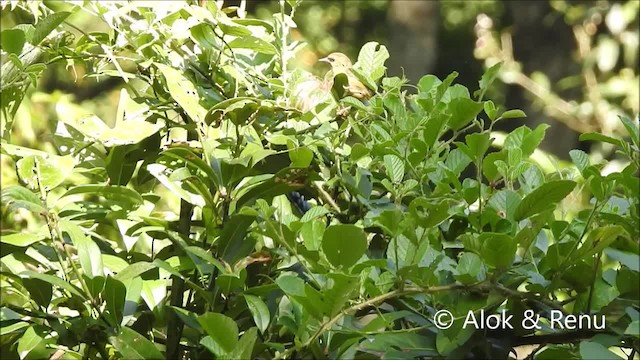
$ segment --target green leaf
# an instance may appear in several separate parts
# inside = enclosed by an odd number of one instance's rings
[[[383,103],[386,108],[390,110],[392,116],[396,124],[402,128],[406,122],[407,115],[406,113],[406,109],[401,97],[399,95],[391,93],[386,95],[383,100]]]
[[[36,190],[39,186],[43,186],[46,191],[51,190],[59,185],[70,175],[71,175],[76,164],[76,159],[72,156],[64,156],[48,155],[46,156],[30,156],[20,159],[17,163],[18,173],[21,179],[32,188]]]
[[[512,190],[500,190],[493,195],[487,204],[496,210],[500,216],[511,220],[513,219],[517,208],[521,201],[520,195],[516,192]]]
[[[605,253],[610,259],[615,260],[626,266],[633,271],[640,272],[640,255],[634,253],[622,251],[617,249],[611,248],[606,248],[604,251]]]
[[[430,91],[435,88],[443,82],[437,77],[433,75],[429,74],[424,76],[418,81],[418,85],[417,85],[419,92],[427,96]]]
[[[120,122],[113,128],[108,128],[101,132],[98,137],[98,140],[107,147],[111,147],[137,144],[142,142],[159,131],[162,127],[161,123],[155,124],[148,122],[143,118],[137,118]]]
[[[437,86],[434,101],[435,99],[435,103],[437,103],[441,101],[445,103],[447,103],[445,100],[444,96],[453,82],[459,75],[459,73],[455,71],[454,71],[448,75],[442,82],[442,83]],[[447,104],[451,105],[451,101]]]
[[[23,328],[29,327],[29,323],[23,321],[19,321],[19,322],[12,323],[8,325],[0,327],[0,332],[3,336],[10,335],[14,333],[18,333],[23,334],[24,332]]]
[[[570,158],[571,156],[572,161],[576,166],[580,172],[584,177],[584,170],[588,167],[590,166],[590,162],[588,154],[581,150],[574,149],[569,152]]]
[[[458,98],[463,98],[470,99],[470,97],[469,90],[464,86],[460,84],[455,84],[453,85],[447,89],[443,97],[443,102],[448,103],[452,100]]]
[[[582,258],[587,258],[605,249],[606,248],[617,239],[617,237],[625,233],[624,228],[619,225],[607,225],[598,227],[590,231],[586,239],[574,256],[574,261],[577,261]]]
[[[173,172],[163,165],[155,163],[157,164],[151,164],[147,166],[147,170],[164,186],[170,191],[181,199],[191,204],[199,207],[203,207],[207,205],[205,199],[201,195],[190,192],[184,189],[183,186],[184,180],[192,178],[191,177],[189,170],[185,168],[179,169]],[[185,175],[180,179],[175,179],[181,175]],[[167,172],[172,175],[177,174],[174,176],[167,176]]]
[[[582,341],[579,346],[580,350],[580,354],[583,360],[618,360],[622,359],[622,358],[609,350],[604,346],[602,344],[590,341]]]
[[[435,340],[433,336],[427,336],[416,333],[408,333],[382,333],[374,335],[367,335],[366,340],[361,342],[357,345],[358,349],[366,353],[372,354],[376,354],[376,358],[385,359],[433,359],[441,357],[436,349]],[[378,332],[373,329],[372,331]]]
[[[302,222],[308,222],[315,219],[319,218],[325,215],[330,213],[331,212],[324,207],[322,206],[314,206],[305,213],[300,220]]]
[[[22,283],[29,292],[31,299],[44,308],[48,308],[52,298],[52,288],[51,284],[47,282],[40,279],[32,278],[23,278]]]
[[[544,174],[540,168],[536,164],[528,163],[527,169],[520,175],[520,179],[521,187],[525,193],[529,193],[544,183]]]
[[[586,312],[589,301],[589,297],[591,297],[590,305],[589,309],[598,312],[621,295],[616,285],[609,284],[603,277],[597,276],[594,282],[588,282],[589,285],[593,284],[592,294],[590,291],[586,291],[579,293],[574,306],[576,313],[581,312]],[[616,271],[613,270],[608,270],[612,273]],[[589,268],[586,266],[585,270]]]
[[[71,108],[64,113],[70,113],[71,116],[67,118],[61,118],[60,121],[76,130],[87,138],[80,140],[84,141],[95,141],[104,132],[108,131],[110,128],[102,119],[94,114],[82,114],[80,109],[75,109]]]
[[[118,205],[123,208],[134,209],[143,204],[144,200],[140,194],[134,190],[123,186],[111,186],[92,184],[85,185],[80,185],[70,188],[62,197],[78,194],[85,194],[93,196],[99,196]]]
[[[70,283],[65,281],[59,277],[47,274],[40,273],[33,271],[28,270],[21,273],[20,272],[20,276],[24,278],[39,279],[58,287],[68,291],[72,294],[86,300],[87,296],[78,288],[74,285]]]
[[[55,337],[49,337],[49,330],[43,326],[37,325],[33,325],[28,328],[19,339],[17,345],[17,351],[21,360],[40,359],[48,359],[53,351],[47,347],[55,342]]]
[[[505,149],[512,149],[517,148],[521,149],[523,145],[524,139],[527,135],[531,133],[531,130],[526,126],[522,126],[510,132],[507,136],[504,141],[504,145],[503,145]]]
[[[241,153],[239,158],[251,158],[250,166],[254,166],[267,157],[271,155],[275,154],[275,151],[270,149],[266,149],[259,145],[255,143],[248,143],[245,147]]]
[[[239,333],[237,325],[233,319],[222,314],[217,313],[208,312],[198,317],[198,321],[206,333],[212,341],[213,346],[208,348],[217,356],[221,356],[228,354],[234,350],[238,342],[238,335]]]
[[[92,278],[96,276],[104,276],[102,259],[100,249],[90,237],[86,236],[79,226],[69,221],[61,221],[59,224],[63,232],[67,233],[72,242],[76,247],[78,251],[78,256],[82,270],[87,277]]]
[[[399,210],[395,209],[387,209],[378,214],[374,219],[376,225],[377,225],[384,230],[384,232],[393,237],[399,235],[402,230],[401,223],[403,214]],[[411,204],[416,203],[417,198]],[[412,215],[416,215],[412,213]]]
[[[458,98],[451,100],[448,106],[448,112],[452,115],[448,122],[448,127],[453,130],[459,130],[474,120],[479,113],[483,110],[483,104],[466,98]]]
[[[15,26],[14,25],[14,29],[18,29],[24,32],[26,41],[30,43],[33,37],[33,32],[35,31],[35,27],[31,24],[19,24]]]
[[[482,259],[487,265],[498,268],[504,269],[510,266],[514,260],[517,248],[517,244],[511,236],[500,233],[490,233],[488,232],[480,234],[479,239],[481,246],[481,253]]]
[[[640,147],[640,133],[639,120],[640,119],[636,118],[635,122],[625,116],[619,116],[619,117],[630,136],[633,143],[636,147]]]
[[[485,133],[476,133],[465,136],[465,141],[469,151],[465,151],[473,160],[481,159],[488,149],[491,144],[492,140],[489,133],[483,132]]]
[[[523,157],[527,157],[531,155],[539,145],[545,136],[546,130],[551,126],[543,123],[538,126],[524,137],[521,150],[522,150]]]
[[[445,200],[435,203],[430,202],[428,199],[420,197],[412,201],[409,206],[409,213],[414,219],[416,224],[428,228],[434,227],[439,225],[450,217],[449,212],[450,206],[449,201]],[[404,215],[399,215],[400,220]]]
[[[341,311],[347,302],[357,295],[360,287],[360,275],[347,275],[339,273],[330,273],[328,275],[330,287],[328,290],[324,290],[323,293],[327,306],[330,311],[329,315],[333,316]]]
[[[143,281],[141,277],[136,277],[123,282],[125,285],[126,291],[124,307],[123,312],[123,319],[121,324],[126,324],[136,313],[141,296],[142,289],[143,285]]]
[[[93,278],[90,278],[85,275],[81,275],[87,286],[89,294],[94,298],[99,298],[103,292],[106,280],[104,276],[97,276]]]
[[[489,118],[492,122],[496,120],[498,110],[493,102],[494,101],[489,100],[485,101],[483,107],[485,112]]]
[[[352,96],[344,96],[346,95],[343,90],[342,95],[343,97],[341,98],[337,96],[338,92],[336,90],[336,98],[340,98],[340,102],[345,106],[351,106],[359,110],[368,111],[369,108],[360,100]],[[345,83],[342,85],[347,86],[349,85]],[[337,84],[333,85],[336,86]],[[335,77],[338,78],[338,76]]]
[[[300,304],[303,309],[316,319],[321,319],[328,311],[324,302],[322,294],[308,285],[299,277],[290,275],[281,275],[276,279],[276,283],[281,290],[290,298],[293,299]]]
[[[105,169],[109,177],[110,184],[117,185],[125,185],[129,182],[136,168],[137,161],[128,161],[127,155],[134,152],[130,145],[123,145],[121,146],[116,146],[111,149],[105,161],[106,161]]]
[[[367,248],[367,241],[366,236],[363,230],[355,225],[345,224],[329,226],[324,233],[322,243],[322,249],[328,260],[335,267],[343,267],[348,268],[354,265],[364,254]]]
[[[225,270],[224,265],[218,260],[213,257],[210,252],[200,247],[196,246],[188,246],[184,248],[188,254],[192,254],[197,257],[216,267],[216,268],[222,272],[226,271]]]
[[[252,33],[247,27],[240,24],[230,19],[223,13],[219,13],[218,19],[218,25],[225,34],[234,36],[243,37],[252,35]]]
[[[635,320],[629,324],[624,333],[625,334],[629,335],[640,336],[640,320]]]
[[[144,301],[149,309],[153,311],[162,305],[167,294],[167,283],[165,279],[156,279],[152,280],[143,280],[142,285],[141,292],[141,296]]]
[[[128,266],[124,269],[116,274],[113,278],[120,281],[125,281],[131,279],[140,275],[156,267],[153,263],[147,262],[138,262]]]
[[[27,247],[32,244],[36,243],[45,239],[44,233],[39,234],[21,233],[15,233],[13,234],[3,234],[0,238],[0,242],[11,245],[19,247]]]
[[[50,15],[37,22],[31,39],[30,38],[29,42],[34,45],[39,45],[46,37],[52,33],[54,29],[64,21],[71,13],[69,12],[57,11]]]
[[[262,334],[265,332],[269,325],[271,316],[268,308],[264,302],[258,297],[253,295],[243,294],[245,300],[254,320],[254,322]]]
[[[36,63],[31,65],[30,65],[25,68],[25,72],[28,73],[37,74],[39,77],[39,74],[43,71],[47,69],[47,65],[46,65],[42,63]]]
[[[617,146],[620,147],[622,146],[622,141],[618,139],[611,137],[598,133],[584,133],[579,136],[579,140],[581,141],[585,141],[589,140],[594,141],[598,141],[612,144]]]
[[[196,284],[188,278],[186,278],[175,268],[168,263],[158,258],[157,258],[151,263],[160,269],[161,269],[172,275],[185,281],[185,283],[204,299],[211,302],[211,292],[207,292],[200,286]]]
[[[312,220],[304,223],[300,229],[300,234],[304,242],[306,249],[312,251],[316,251],[320,249],[325,229],[325,225],[322,221],[316,220]],[[311,209],[320,208],[325,209],[321,207],[315,207]]]
[[[522,118],[526,117],[526,115],[523,110],[517,109],[511,109],[513,110],[508,110],[503,113],[497,120],[506,119],[518,118]]]
[[[26,38],[24,31],[15,28],[11,29],[3,30],[0,34],[1,47],[5,52],[20,55],[25,44]]]
[[[312,151],[305,147],[299,147],[289,151],[289,156],[291,160],[291,167],[295,167],[304,168],[309,167],[312,161],[314,156]]]
[[[384,45],[380,45],[376,42],[368,42],[362,47],[358,56],[358,61],[354,65],[354,69],[360,70],[364,74],[366,74],[369,78],[375,82],[384,75],[386,68],[384,65],[385,61],[389,58],[389,53]]]
[[[535,358],[537,360],[556,360],[560,359],[567,360],[581,360],[581,358],[573,351],[568,348],[560,347],[556,347],[546,346],[544,350],[537,354]]]
[[[155,64],[165,77],[167,86],[170,93],[173,98],[194,122],[199,123],[203,122],[207,113],[206,109],[199,103],[200,98],[196,89],[193,83],[182,75],[179,71],[163,64],[155,63]]]
[[[485,177],[490,181],[496,181],[500,176],[498,171],[497,166],[498,161],[507,161],[507,151],[503,149],[502,151],[498,152],[493,152],[486,155],[483,160],[483,166],[482,170]]]
[[[357,143],[352,146],[350,155],[351,161],[356,161],[370,153],[370,149],[366,146],[360,143]]]
[[[253,357],[251,356],[258,336],[256,327],[253,327],[244,332],[244,333],[238,342],[234,351],[230,353],[228,357],[224,357],[232,360],[239,359],[252,359]]]
[[[334,75],[331,90],[333,97],[337,99],[343,99],[347,94],[346,88],[350,87],[349,86],[349,79],[346,73],[338,73]],[[361,80],[365,83],[370,87],[375,85],[371,80],[363,76]],[[358,75],[357,73],[354,74]]]
[[[185,309],[173,306],[169,306],[178,316],[182,320],[184,324],[190,327],[199,331],[202,331],[202,328],[198,322],[196,313],[189,311]]]
[[[399,184],[404,177],[405,169],[404,163],[401,158],[395,155],[384,155],[384,163],[387,175],[394,183]]]
[[[229,218],[223,229],[218,241],[219,255],[221,257],[228,263],[233,263],[237,260],[249,254],[254,249],[255,241],[252,237],[247,237],[248,229],[255,219],[253,215],[238,214]]]
[[[151,341],[144,337],[139,333],[132,329],[127,327],[122,327],[116,336],[109,336],[109,341],[124,359],[138,359],[159,360],[163,360],[164,357],[157,347]]]
[[[474,96],[478,97],[480,101],[483,99],[486,92],[490,86],[495,80],[498,76],[500,70],[502,66],[502,63],[496,63],[485,71],[481,78],[479,82],[479,88],[475,93],[474,91]]]
[[[515,211],[514,219],[517,221],[527,218],[544,211],[549,208],[554,206],[568,195],[569,195],[576,185],[575,181],[565,180],[556,180],[544,184],[525,196],[519,204]]]
[[[118,273],[130,265],[126,261],[119,257],[114,255],[102,254],[101,258],[106,269],[114,273]]]
[[[104,292],[104,299],[106,303],[106,308],[113,320],[113,326],[116,327],[120,326],[123,318],[127,290],[124,284],[110,276],[108,276],[106,280]]]
[[[45,213],[47,211],[39,197],[31,191],[19,185],[14,185],[2,189],[1,196],[1,200],[4,205],[8,206],[8,210],[13,211],[19,208],[24,208],[35,213]]]
[[[275,46],[259,38],[252,36],[243,36],[235,39],[228,43],[229,46],[233,48],[247,49],[252,50],[258,53],[269,54],[277,54],[277,50]]]
[[[485,274],[485,270],[480,257],[473,253],[469,252],[465,252],[458,261],[458,265],[456,269],[459,274],[453,276],[463,284],[471,284],[480,281],[484,280]]]
[[[447,355],[456,350],[461,348],[469,339],[473,334],[475,329],[471,325],[461,329],[461,325],[457,325],[454,323],[453,327],[450,328],[443,331],[439,331],[436,336],[436,347],[439,353],[443,355]],[[463,323],[461,320],[457,322]]]

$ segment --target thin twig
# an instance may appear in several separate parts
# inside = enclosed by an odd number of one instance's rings
[[[318,181],[314,181],[313,184],[317,189],[320,195],[336,212],[340,213],[341,211],[340,207],[337,204],[327,192],[322,188],[322,184]]]

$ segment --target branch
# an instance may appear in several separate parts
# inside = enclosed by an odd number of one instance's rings
[[[486,292],[493,291],[499,291],[505,295],[535,301],[566,313],[561,305],[550,300],[533,293],[520,292],[516,290],[510,289],[500,284],[484,283],[469,284],[471,285],[454,284],[424,288],[422,287],[410,287],[402,289],[398,289],[372,298],[344,309],[334,316],[321,324],[319,329],[305,342],[299,347],[292,347],[277,355],[276,359],[286,358],[290,355],[298,348],[306,348],[313,344],[323,333],[327,331],[342,318],[350,313],[356,312],[373,305],[378,304],[397,297],[457,290]],[[571,336],[577,339],[590,337],[599,332],[592,331],[588,331],[575,332],[582,337],[576,338],[577,335],[573,333],[551,334],[518,338],[517,345],[533,344],[548,343],[562,342],[563,336]]]
[[[455,290],[465,289],[475,286],[471,285],[452,284],[450,285],[430,287],[429,288],[415,287],[395,290],[375,297],[363,302],[354,305],[344,309],[332,318],[324,322],[312,337],[303,344],[303,347],[307,347],[314,342],[327,330],[343,317],[349,313],[355,312],[378,303],[394,298],[408,295],[432,293]]]
[[[314,184],[323,200],[327,202],[337,213],[338,213],[342,212],[340,208],[327,192],[322,188],[322,184],[317,181],[312,184]]]

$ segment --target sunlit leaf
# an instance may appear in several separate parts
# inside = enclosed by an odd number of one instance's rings
[[[550,182],[544,184],[530,193],[522,199],[515,211],[514,218],[517,221],[530,217],[552,207],[567,196],[573,190],[576,185],[575,181],[565,180],[559,180]]]
[[[122,327],[117,335],[109,337],[109,341],[114,347],[124,358],[133,359],[139,359],[160,360],[165,358],[155,345],[148,339],[144,337],[139,333],[127,327]]]
[[[237,325],[234,320],[223,314],[208,312],[198,317],[198,321],[211,340],[205,346],[217,356],[221,356],[232,352],[235,348],[238,342],[238,335],[239,333]]]
[[[362,229],[353,225],[340,224],[329,226],[324,233],[322,243],[322,249],[327,258],[332,265],[338,267],[343,267],[347,268],[353,266],[363,255],[367,247],[367,243],[366,236]]]

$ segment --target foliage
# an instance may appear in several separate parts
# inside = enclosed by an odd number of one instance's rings
[[[511,43],[510,31],[496,29],[491,18],[484,14],[479,15],[476,27],[477,44],[475,55],[489,66],[499,62],[504,62],[504,70],[499,79],[507,84],[513,84],[525,89],[535,103],[551,118],[580,133],[597,131],[607,135],[624,134],[623,125],[617,120],[622,114],[640,112],[640,77],[638,73],[638,14],[640,6],[637,1],[602,3],[580,2],[573,3],[562,0],[549,2],[554,12],[549,16],[562,17],[571,28],[575,44],[572,57],[576,65],[567,76],[554,83],[544,74],[538,71],[528,74],[514,54],[514,47]]]
[[[220,9],[210,0],[205,7],[176,2],[150,3],[91,2],[70,4],[69,13],[84,11],[107,23],[112,31],[88,33],[76,38],[60,23],[65,17],[41,4],[32,10],[38,22],[5,30],[10,40],[1,44],[13,77],[2,75],[3,102],[9,88],[11,102],[2,103],[3,122],[7,125],[1,151],[14,160],[19,183],[2,189],[2,212],[22,215],[27,223],[3,229],[1,266],[2,358],[238,358],[463,357],[504,358],[519,345],[540,344],[538,358],[572,358],[595,353],[612,357],[640,346],[639,339],[639,134],[637,122],[621,116],[629,140],[595,133],[583,134],[582,140],[612,143],[627,164],[621,172],[606,173],[578,149],[570,152],[575,166],[545,174],[531,158],[548,127],[521,127],[509,134],[500,148],[493,147],[490,133],[496,123],[524,116],[521,110],[501,110],[484,97],[501,66],[490,67],[475,92],[455,83],[456,72],[442,80],[428,74],[417,83],[417,94],[407,96],[403,79],[384,77],[385,47],[372,42],[363,46],[354,71],[376,94],[365,102],[327,97],[303,114],[291,98],[310,75],[287,67],[300,44],[289,40],[295,1],[283,2],[271,22],[246,18],[232,8]],[[35,75],[29,68],[42,69],[55,60],[85,65],[89,76],[121,77],[124,81],[114,126],[77,106],[67,106],[52,129],[55,152],[39,151],[10,143],[14,111]],[[470,312],[510,313],[520,317],[529,309],[542,316],[541,328],[494,331],[463,328],[461,320]],[[607,328],[599,331],[550,328],[551,313],[605,315]],[[290,206],[286,193],[302,192],[312,207],[303,215]],[[458,321],[441,331],[433,324],[436,311],[449,310]],[[49,59],[26,57],[35,48]],[[475,178],[461,178],[467,168]]]

